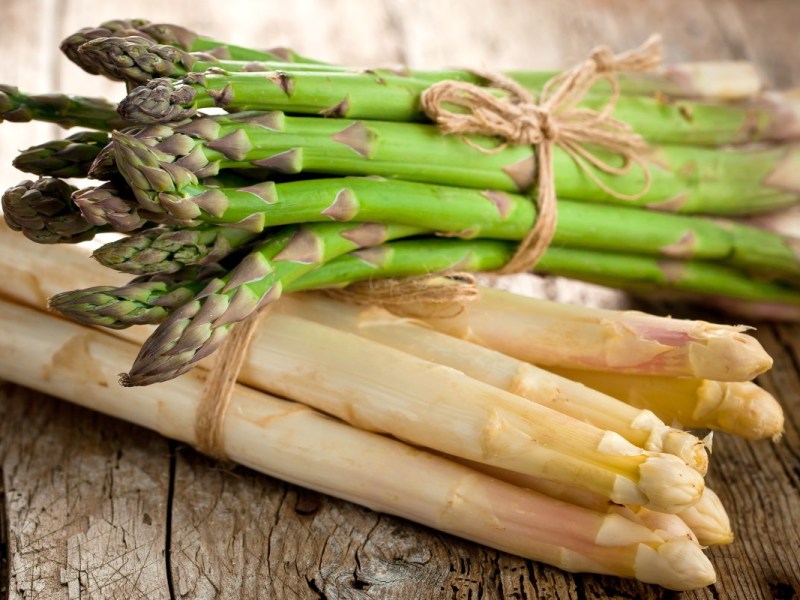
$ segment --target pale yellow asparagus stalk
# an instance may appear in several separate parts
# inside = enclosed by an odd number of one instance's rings
[[[743,100],[756,96],[763,90],[764,84],[754,64],[746,61],[699,61],[669,65],[650,74],[637,75],[637,79],[641,79],[640,89],[644,92],[648,89],[646,83],[650,78],[658,85],[662,94],[684,97],[692,97],[732,101]]]
[[[621,400],[638,408],[652,411],[667,423],[689,428],[705,428],[722,431],[753,440],[771,437],[778,438],[783,433],[784,415],[780,404],[770,393],[751,382],[725,382],[687,378],[675,378],[635,375],[620,375],[555,367],[548,367],[554,372]]]
[[[577,306],[534,299],[491,288],[483,288],[480,300],[469,302],[459,315],[448,318],[428,318],[424,321],[434,329],[477,343],[540,366],[555,366],[622,373],[634,373],[731,381],[747,381],[771,368],[772,360],[757,340],[746,333],[746,327],[721,325],[695,320],[670,319],[635,311],[616,311]]]
[[[410,319],[399,318],[380,308],[359,306],[336,301],[319,294],[296,294],[286,298],[277,306],[277,310],[371,339],[426,360],[454,368],[475,379],[538,403],[602,429],[615,432],[633,444],[646,450],[675,454],[703,474],[707,470],[708,458],[701,440],[687,432],[667,426],[649,410],[641,410],[585,386],[490,349],[424,327]]]
[[[471,378],[454,369],[416,357],[370,340],[291,315],[272,313],[263,321],[243,367],[242,378],[258,388],[300,401],[361,428],[382,432],[444,453],[558,481],[598,493],[620,503],[639,504],[666,512],[677,512],[696,502],[703,489],[703,477],[675,455],[644,451],[613,432],[606,431]]]
[[[687,539],[699,544],[698,540],[689,525],[681,518],[681,514],[664,513],[633,505],[623,505],[612,502],[602,496],[567,485],[479,463],[475,463],[454,457],[448,457],[476,470],[519,487],[526,488],[558,500],[598,512],[611,512],[657,532],[664,538]]]
[[[599,512],[613,512],[638,523],[642,524],[666,537],[690,539],[703,546],[719,545],[731,543],[734,537],[729,518],[718,496],[709,487],[705,488],[699,501],[691,507],[677,514],[664,513],[633,505],[621,505],[611,502],[605,497],[567,485],[499,468],[454,458],[470,467],[517,486],[533,490],[553,498]]]
[[[364,431],[323,416],[307,407],[237,385],[224,425],[224,451],[232,460],[271,475],[378,510],[406,518],[498,549],[574,571],[595,572],[635,578],[676,590],[695,589],[715,582],[714,568],[694,543],[688,540],[671,539],[616,515],[588,510],[519,488],[387,437]],[[135,345],[102,332],[0,300],[0,377],[64,398],[81,405],[144,426],[190,444],[196,444],[195,421],[203,384],[201,371],[144,390],[136,388],[120,389],[114,384],[119,365],[129,363],[136,355]]]

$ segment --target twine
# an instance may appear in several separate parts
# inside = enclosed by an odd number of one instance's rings
[[[530,92],[515,81],[501,74],[474,72],[494,88],[505,91],[508,95],[498,96],[489,89],[465,82],[444,81],[431,85],[421,96],[422,110],[437,124],[443,133],[463,136],[473,134],[498,137],[504,141],[498,149],[486,150],[465,137],[465,142],[483,153],[497,152],[510,145],[533,145],[536,155],[537,201],[538,217],[512,258],[499,272],[504,274],[528,271],[537,263],[551,242],[556,229],[557,215],[553,156],[554,146],[560,147],[598,187],[611,196],[620,199],[635,200],[649,191],[651,176],[639,154],[646,149],[646,143],[630,126],[612,116],[619,97],[619,86],[614,74],[618,72],[642,72],[651,70],[660,64],[662,54],[659,36],[653,36],[637,49],[615,56],[606,46],[594,50],[586,61],[558,75],[546,83],[537,102]],[[598,178],[593,169],[618,176],[626,173],[635,165],[641,166],[646,180],[641,191],[633,195],[626,195],[613,190]],[[600,110],[575,107],[599,80],[606,80],[611,88],[611,98]],[[590,145],[610,152],[624,159],[622,167],[615,167],[592,152]],[[451,111],[446,105],[457,107],[463,110]]]
[[[466,82],[444,81],[431,85],[421,96],[422,109],[444,134],[460,135],[466,143],[484,153],[498,152],[509,145],[533,145],[535,154],[537,218],[510,260],[499,272],[504,274],[528,271],[537,263],[553,239],[557,221],[556,193],[553,166],[554,146],[560,147],[599,188],[614,198],[634,200],[645,194],[650,186],[651,176],[639,154],[647,148],[644,141],[629,125],[611,116],[619,97],[619,86],[614,74],[620,72],[644,72],[656,68],[661,60],[660,37],[652,36],[639,48],[615,56],[606,46],[594,50],[588,59],[547,82],[537,101],[531,93],[515,81],[501,74],[477,72],[495,91]],[[463,310],[465,303],[478,297],[479,293],[474,277],[466,272],[407,278],[374,280],[327,292],[331,296],[350,303],[379,305],[396,313],[414,316],[421,310],[429,316],[454,316]],[[195,426],[197,448],[204,453],[224,459],[224,420],[240,371],[251,341],[268,310],[264,309],[234,327],[220,348],[220,357],[208,375],[198,408]],[[626,174],[636,164],[646,174],[642,191],[632,195],[621,194],[600,181],[593,169],[612,175]],[[608,81],[612,97],[599,111],[576,106],[590,89],[600,80]],[[498,148],[486,150],[466,137],[473,134],[497,137],[504,141]],[[594,154],[590,147],[600,148],[623,158],[622,167],[616,167]],[[446,105],[457,107],[457,111],[449,110]]]
[[[245,320],[236,324],[221,345],[218,356],[205,381],[202,395],[198,405],[195,424],[196,448],[201,452],[219,459],[227,460],[224,439],[224,420],[231,401],[236,383],[253,337],[270,310],[269,304]]]

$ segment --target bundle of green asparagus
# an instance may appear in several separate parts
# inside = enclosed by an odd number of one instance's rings
[[[771,396],[746,380],[769,368],[772,362],[757,342],[738,328],[538,301],[488,289],[456,317],[422,320],[397,317],[382,309],[342,303],[320,295],[296,294],[282,299],[262,324],[240,373],[240,382],[264,394],[236,389],[224,423],[223,452],[232,459],[279,477],[572,571],[610,573],[676,589],[691,589],[713,582],[713,569],[699,547],[730,542],[733,537],[724,507],[703,482],[708,460],[703,440],[675,426],[680,418],[694,427],[732,433],[753,439],[780,435],[784,423],[780,408]],[[0,226],[0,275],[7,284],[0,308],[5,355],[13,359],[0,365],[0,375],[196,444],[195,422],[203,377],[184,377],[155,387],[145,396],[110,386],[120,363],[131,357],[147,333],[122,326],[145,321],[153,306],[171,303],[153,278],[103,287],[108,278],[103,266],[88,263],[85,248],[31,250],[30,243]],[[80,321],[107,326],[110,335],[32,312],[52,293],[51,304]],[[79,297],[55,293],[78,282],[93,285]],[[426,472],[424,489],[397,474]],[[338,417],[347,425],[323,418],[317,411]],[[142,311],[149,299],[166,299]],[[599,391],[612,385],[617,398]],[[214,367],[209,356],[199,371]],[[76,360],[92,367],[73,369]],[[447,506],[463,506],[450,516]],[[575,343],[548,344],[557,338]]]
[[[702,479],[708,460],[704,442],[679,426],[725,431],[751,439],[780,436],[784,418],[775,400],[749,380],[770,367],[770,358],[744,328],[539,303],[484,289],[478,299],[442,318],[433,312],[423,293],[412,322],[380,309],[311,296],[281,298],[290,292],[343,288],[381,279],[434,275],[415,285],[447,292],[456,271],[496,271],[507,265],[541,214],[532,196],[538,149],[484,135],[445,136],[420,108],[420,95],[437,81],[454,80],[475,84],[494,98],[508,94],[473,72],[360,69],[322,63],[283,49],[263,52],[212,40],[179,27],[129,19],[78,32],[62,43],[63,52],[87,71],[126,82],[130,93],[118,106],[100,99],[25,94],[10,86],[0,86],[0,121],[40,120],[92,130],[24,150],[13,164],[40,177],[8,189],[1,202],[8,227],[39,243],[75,243],[112,231],[122,236],[94,250],[96,262],[133,278],[86,267],[82,253],[68,249],[53,260],[29,251],[4,227],[0,266],[10,300],[42,309],[45,293],[50,307],[80,323],[106,327],[118,338],[58,321],[56,339],[38,341],[26,373],[4,368],[2,375],[48,391],[53,371],[67,382],[57,393],[194,443],[199,379],[188,377],[153,388],[178,397],[169,424],[158,422],[157,404],[121,406],[121,397],[58,369],[60,348],[79,346],[101,355],[104,382],[127,363],[135,343],[142,347],[122,381],[127,387],[163,382],[209,362],[236,325],[274,305],[247,354],[239,381],[340,418],[346,427],[262,394],[249,398],[237,388],[232,401],[247,417],[226,420],[226,455],[267,472],[570,570],[612,573],[685,590],[712,582],[714,573],[697,546],[731,541],[726,515]],[[599,84],[585,96],[580,107],[602,111],[608,104],[649,143],[640,157],[644,170],[627,169],[623,158],[599,149],[594,155],[612,170],[588,173],[557,147],[553,157],[559,216],[553,240],[535,269],[649,294],[655,290],[749,314],[800,318],[800,240],[759,226],[765,212],[793,207],[799,198],[800,102],[792,93],[763,92],[750,64],[693,64],[617,76],[620,95]],[[308,445],[282,449],[265,462],[257,452],[300,437],[294,424],[259,425],[265,415],[297,414],[321,446],[351,444],[353,455],[338,457],[366,471],[361,485],[342,488],[342,469],[315,459]],[[398,473],[429,468],[436,495],[377,497],[370,487],[384,484],[379,463],[391,460]],[[26,310],[3,305],[8,348],[36,319]],[[535,95],[555,74],[514,72],[506,74]],[[92,177],[104,183],[78,190],[60,178]],[[483,519],[464,525],[486,500],[494,533]],[[130,325],[158,325],[147,339]],[[554,532],[553,522],[577,524]],[[467,511],[449,514],[455,500]]]

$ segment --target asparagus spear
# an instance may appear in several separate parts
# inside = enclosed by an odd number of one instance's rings
[[[499,549],[575,571],[592,571],[631,577],[677,589],[699,588],[714,581],[713,568],[693,541],[669,539],[618,515],[594,512],[510,485],[387,437],[360,430],[322,416],[307,407],[237,386],[226,418],[224,448],[230,459],[282,479],[452,533]],[[112,383],[119,364],[130,360],[136,350],[132,344],[87,328],[6,303],[0,303],[0,352],[19,358],[13,368],[7,360],[0,365],[0,376],[138,424],[191,444],[197,443],[195,422],[202,385],[200,378],[183,378],[154,388],[147,394],[115,388]],[[62,349],[77,349],[68,356],[91,361],[91,378],[86,368],[76,369]],[[420,473],[426,473],[421,485]]]
[[[192,301],[186,303],[163,322],[143,346],[130,372],[121,379],[123,385],[146,385],[175,377],[191,369],[197,361],[214,352],[226,336],[232,326],[280,297],[284,286],[316,267],[340,255],[356,249],[376,245],[390,239],[418,234],[419,230],[413,227],[375,224],[339,224],[330,223],[291,227],[269,238],[250,254],[225,278],[212,280]]]
[[[77,189],[60,179],[47,177],[34,182],[26,180],[7,190],[2,197],[3,218],[11,229],[22,232],[28,239],[41,244],[66,243],[75,243],[91,239],[98,233],[109,229],[96,227],[84,218],[71,199],[71,194]]]
[[[374,307],[364,308],[337,302],[318,295],[295,295],[285,298],[278,306],[278,311],[300,318],[310,319],[323,325],[366,338],[429,361],[451,367],[474,379],[522,397],[605,430],[613,431],[634,445],[649,451],[664,452],[676,455],[701,473],[707,469],[707,456],[701,441],[689,433],[668,427],[649,410],[638,410],[608,396],[596,393],[563,377],[549,377],[548,372],[500,353],[411,323]]]
[[[80,131],[63,139],[55,140],[33,146],[19,153],[13,161],[13,166],[22,171],[42,176],[66,178],[72,177],[83,178],[87,177],[90,168],[100,151],[110,143],[110,138],[106,133],[98,131]]]
[[[178,229],[166,227],[159,227],[146,230],[109,243],[95,250],[92,256],[101,264],[121,272],[143,275],[162,273],[167,274],[176,272],[188,266],[201,265],[218,261],[256,238],[255,234],[239,229],[223,227],[210,227],[190,229]]]
[[[259,388],[300,401],[361,428],[388,433],[397,438],[453,455],[550,479],[602,494],[616,502],[641,504],[665,512],[677,512],[697,501],[703,488],[702,477],[675,455],[643,451],[616,434],[589,425],[541,405],[478,382],[453,369],[446,369],[367,339],[280,313],[268,315],[263,331],[272,343],[253,349]],[[421,422],[418,416],[422,412],[428,416]]]
[[[647,293],[651,289],[663,289],[692,297],[718,296],[751,302],[771,302],[791,307],[800,305],[800,291],[796,288],[776,282],[758,280],[739,270],[722,265],[701,261],[658,260],[648,256],[566,248],[549,248],[546,261],[537,263],[537,270],[543,273],[556,274],[612,287]]]
[[[235,188],[210,188],[200,185],[192,170],[162,160],[159,151],[128,135],[114,134],[121,172],[133,186],[134,192],[146,210],[168,212],[170,221],[179,225],[195,225],[199,223],[232,224],[256,233],[265,227],[294,223],[335,220],[375,221],[401,223],[461,236],[521,240],[531,228],[536,217],[535,205],[526,197],[494,191],[480,191],[397,181],[353,178],[310,180],[275,185],[268,182]],[[670,214],[651,215],[635,208],[606,205],[593,206],[564,199],[559,201],[559,221],[553,241],[554,245],[658,255],[679,258],[721,259],[760,274],[770,273],[790,279],[800,279],[800,259],[786,238],[744,226]],[[91,205],[90,195],[79,194],[79,206]]]
[[[565,305],[522,297],[491,288],[483,288],[480,300],[468,304],[460,314],[446,319],[424,319],[426,324],[434,329],[473,341],[515,357],[545,367],[553,365],[614,373],[638,373],[730,381],[748,381],[771,367],[772,361],[756,339],[744,333],[746,328],[711,324],[706,322],[663,318],[632,311],[612,311]]]
[[[83,28],[63,40],[60,46],[63,53],[74,63],[91,74],[102,74],[112,79],[122,79],[99,69],[95,62],[86,59],[79,49],[86,43],[100,38],[136,36],[160,44],[167,44],[189,52],[206,52],[218,57],[245,61],[266,60],[297,62],[315,62],[284,48],[276,48],[271,51],[261,51],[225,43],[200,35],[182,26],[164,23],[154,23],[140,19],[106,21],[98,27]]]
[[[448,457],[481,472],[519,487],[533,490],[546,496],[588,509],[600,512],[613,512],[635,522],[641,523],[654,530],[674,538],[690,539],[704,546],[727,544],[733,541],[733,534],[728,516],[719,498],[710,488],[706,487],[697,503],[678,514],[668,514],[633,505],[618,505],[608,502],[607,498],[563,484],[491,466],[452,457]]]
[[[168,126],[148,126],[134,138],[125,134],[115,134],[115,152],[126,157],[118,160],[132,168],[143,162],[156,169],[173,163],[191,170],[198,178],[215,174],[224,168],[265,168],[283,173],[315,172],[336,175],[373,175],[446,185],[513,192],[527,191],[533,180],[533,150],[529,147],[510,147],[487,155],[453,136],[441,136],[436,126],[420,124],[284,117],[282,113],[254,112],[206,117]],[[662,146],[654,149],[647,164],[653,179],[649,192],[637,201],[622,200],[607,193],[582,172],[567,154],[556,151],[554,169],[559,197],[636,206],[649,206],[663,211],[730,214],[753,213],[798,201],[797,169],[792,170],[800,151],[790,146],[742,151],[724,151],[678,146]],[[643,174],[634,171],[625,176],[597,175],[610,188],[630,195],[642,191]],[[498,140],[473,138],[488,148],[497,148]],[[143,180],[141,202],[154,202],[146,193],[148,182]],[[146,159],[144,145],[153,148],[153,156]],[[161,182],[166,176],[153,174]]]
[[[552,371],[642,409],[650,410],[668,423],[679,423],[686,428],[708,428],[734,434],[751,440],[771,437],[777,439],[783,434],[784,416],[781,406],[773,396],[752,382],[724,382],[686,378],[671,378],[637,375],[619,375],[609,376],[603,373],[550,367]]]
[[[55,123],[64,128],[81,127],[103,131],[109,131],[127,127],[132,124],[120,118],[116,111],[116,106],[105,99],[79,96],[71,96],[55,93],[33,95],[24,93],[14,86],[0,84],[0,123],[6,120],[12,122],[22,123],[34,120]]]
[[[191,267],[170,275],[145,276],[134,279],[125,287],[100,286],[74,291],[62,292],[51,297],[48,301],[48,308],[55,310],[80,323],[117,329],[142,324],[152,324],[162,322],[174,310],[179,308],[199,293],[212,278],[224,275],[225,271],[218,265],[213,263],[209,265]]]
[[[332,65],[316,65],[268,62],[226,61],[198,53],[192,54],[171,46],[157,45],[142,37],[97,38],[80,47],[83,58],[109,77],[126,81],[132,86],[145,85],[155,78],[180,78],[195,73],[220,73],[208,77],[190,76],[200,82],[190,87],[202,97],[206,93],[206,102],[215,102],[220,86],[214,84],[213,78],[223,81],[225,74],[260,71],[269,80],[279,77],[281,82],[292,93],[288,98],[271,83],[266,83],[255,75],[231,78],[232,107],[240,103],[251,108],[283,109],[292,112],[320,112],[328,114],[320,93],[308,97],[316,106],[296,97],[294,91],[320,88],[320,82],[325,82],[324,93],[333,90],[337,82],[354,81],[364,85],[363,93],[369,92],[369,80],[375,81],[381,97],[369,97],[369,103],[376,103],[374,117],[360,111],[361,102],[353,96],[353,86],[346,86],[346,101],[336,103],[335,115],[390,120],[425,120],[419,111],[418,100],[407,92],[418,94],[431,84],[448,78],[483,85],[485,81],[468,71],[408,71],[401,73],[387,70],[357,69]],[[770,92],[750,101],[736,104],[721,102],[666,101],[661,97],[621,96],[615,104],[615,116],[630,125],[647,141],[658,143],[721,145],[769,140],[787,140],[800,137],[800,101],[795,94]],[[150,110],[175,110],[160,101],[161,95],[182,95],[183,83],[175,83],[177,89],[169,94],[166,81],[145,90],[137,90],[135,98],[141,98],[142,115],[137,111],[135,120],[144,122],[159,115],[150,115]],[[610,98],[598,87],[580,104],[599,111]],[[400,77],[408,79],[408,86],[399,85]],[[122,110],[135,110],[140,107],[135,100],[131,107]],[[398,101],[386,104],[386,97],[396,97]],[[393,106],[406,107],[394,113]],[[209,82],[213,91],[202,87]],[[195,96],[196,109],[202,105]],[[532,90],[541,89],[543,82]]]

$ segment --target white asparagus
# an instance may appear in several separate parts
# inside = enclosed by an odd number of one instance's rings
[[[697,537],[699,543],[704,546],[730,544],[734,538],[729,517],[719,497],[710,488],[706,487],[700,500],[694,505],[680,514],[681,518]]]
[[[561,502],[514,486],[386,437],[357,429],[321,415],[307,407],[237,385],[224,426],[224,450],[231,459],[271,475],[381,511],[398,515],[499,549],[575,571],[617,574],[677,590],[691,590],[714,582],[713,566],[691,540],[666,539],[617,515],[599,513]],[[168,436],[192,444],[196,442],[194,424],[203,382],[199,372],[145,389],[120,389],[113,384],[119,364],[131,361],[137,352],[134,345],[104,333],[0,300],[0,376],[105,413],[156,430]]]
[[[781,405],[772,395],[752,382],[724,382],[686,378],[671,378],[637,375],[611,375],[607,373],[550,367],[552,371],[572,380],[577,381],[638,408],[652,411],[666,422],[689,428],[706,428],[726,432],[752,440],[770,437],[777,440],[783,432],[784,414]]]
[[[616,502],[638,504],[667,512],[677,512],[696,502],[703,490],[702,476],[674,455],[644,451],[618,436],[475,380],[454,369],[427,361],[378,343],[293,316],[273,312],[264,319],[243,365],[241,380],[251,382],[254,387],[300,401],[364,429],[380,431],[441,452],[566,483],[605,495]]]
[[[615,432],[633,444],[645,450],[675,454],[701,473],[707,471],[708,457],[702,442],[690,433],[667,426],[652,411],[638,409],[588,387],[493,350],[429,329],[410,319],[403,319],[377,307],[367,307],[339,302],[318,294],[294,294],[278,303],[276,310],[314,321],[376,341],[429,361],[452,367],[475,379],[530,400],[603,429]]]
[[[460,314],[447,318],[429,318],[424,321],[434,329],[480,344],[543,367],[552,366],[623,373],[635,373],[729,381],[747,381],[771,368],[772,359],[755,338],[745,333],[746,327],[711,324],[703,321],[671,319],[634,311],[616,311],[590,308],[532,299],[490,288],[483,288],[480,300],[470,302]]]

